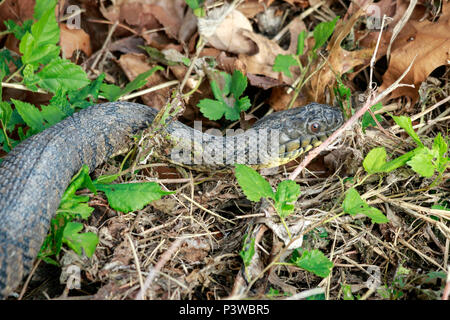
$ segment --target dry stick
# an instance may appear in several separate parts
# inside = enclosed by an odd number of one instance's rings
[[[323,143],[318,147],[311,151],[308,155],[300,164],[289,176],[289,180],[294,180],[307,165],[319,154],[324,150],[340,136],[355,123],[369,108],[384,98],[394,90],[399,87],[404,86],[414,86],[410,85],[400,84],[400,82],[406,75],[410,70],[415,60],[415,57],[413,60],[405,71],[394,83],[381,93],[375,97],[373,97],[373,93],[371,93],[364,106],[360,109],[341,127],[336,131]]]
[[[143,286],[141,286],[141,289],[136,297],[136,300],[143,300],[145,296],[145,293],[153,281],[157,274],[167,262],[170,258],[175,252],[182,243],[185,240],[181,239],[176,239],[172,244],[168,250],[162,255],[160,259],[157,263],[154,268],[151,268]]]
[[[130,235],[131,234],[126,234],[126,235],[131,247],[133,256],[135,261],[135,264],[138,275],[139,281],[141,288],[145,285],[144,284],[141,270],[140,265],[139,259],[137,255],[136,249],[133,243],[133,241]]]
[[[23,297],[25,293],[29,283],[35,272],[37,268],[42,260],[43,259],[38,259],[38,260],[35,264],[33,268],[28,276],[22,289],[19,295],[18,300],[21,300]]]
[[[411,121],[413,121],[423,116],[424,115],[429,113],[440,106],[449,101],[450,101],[450,96],[449,96],[438,102],[432,106],[421,112],[413,116],[411,116]],[[398,125],[394,125],[389,129],[395,133],[400,130],[400,127]]]
[[[94,70],[97,65],[100,59],[106,50],[107,47],[116,28],[118,24],[118,21],[116,21],[112,26],[109,31],[106,39],[99,53],[96,57],[93,63],[90,68],[90,69]]]

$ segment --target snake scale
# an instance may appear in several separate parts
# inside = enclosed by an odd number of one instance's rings
[[[130,143],[130,136],[148,127],[156,117],[157,111],[150,107],[134,103],[122,102],[112,102],[92,106],[70,116],[59,123],[27,139],[18,145],[5,157],[0,165],[0,298],[6,298],[20,283],[23,277],[29,273],[49,228],[51,219],[57,210],[63,193],[74,175],[83,164],[87,164],[91,171]],[[239,157],[253,155],[261,146],[256,141],[255,128],[278,132],[277,141],[268,139],[270,144],[279,143],[277,155],[256,156],[249,164],[255,167],[269,167],[284,163],[315,146],[325,139],[344,122],[340,111],[330,106],[313,103],[304,107],[292,109],[271,114],[258,121],[251,129],[233,136],[215,136],[197,131],[177,121],[170,121],[164,128],[170,136],[178,136],[174,140],[178,143],[188,145],[193,141],[204,145],[199,153],[213,152],[217,150],[225,150],[222,156],[216,151],[214,159],[223,160],[223,165],[202,164],[203,169],[210,167],[211,171],[241,162]],[[241,138],[247,139],[248,143],[240,144]],[[230,146],[235,146],[233,152],[228,152]]]

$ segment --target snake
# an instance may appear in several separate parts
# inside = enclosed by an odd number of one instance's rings
[[[119,151],[129,147],[131,139],[151,125],[158,113],[156,109],[141,104],[129,102],[109,102],[94,105],[79,111],[43,131],[28,138],[17,145],[3,159],[0,165],[0,298],[5,299],[19,286],[24,276],[30,273],[31,269],[49,229],[50,222],[58,207],[63,194],[74,176],[84,164],[92,171]],[[232,168],[237,163],[247,164],[254,168],[274,167],[285,163],[318,145],[343,124],[343,116],[341,110],[325,104],[312,103],[305,106],[272,113],[259,120],[248,130],[227,135],[220,135],[199,131],[175,119],[169,120],[163,128],[162,138],[171,140],[170,148],[158,148],[166,150],[164,156],[172,158],[174,163],[184,164],[189,168],[212,171]],[[268,149],[267,145],[271,146],[276,145],[276,152],[261,152],[264,146]],[[266,139],[259,139],[263,132]]]

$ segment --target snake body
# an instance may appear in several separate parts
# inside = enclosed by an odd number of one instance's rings
[[[122,102],[95,105],[80,111],[38,134],[31,137],[19,144],[5,157],[0,165],[0,298],[4,298],[19,285],[24,275],[30,272],[34,260],[49,229],[50,221],[57,209],[62,196],[73,176],[84,164],[88,165],[91,171],[129,144],[130,136],[148,127],[156,117],[157,111],[150,107],[134,103]],[[200,167],[212,170],[223,168],[239,162],[249,163],[241,158],[258,151],[256,129],[275,130],[279,133],[277,141],[268,139],[269,143],[279,142],[279,149],[276,154],[253,157],[249,164],[255,167],[268,167],[284,163],[324,140],[343,123],[341,112],[329,106],[314,103],[304,107],[292,109],[272,114],[257,122],[251,129],[237,135],[221,137],[199,132],[177,121],[170,121],[164,129],[178,146],[195,146],[191,149],[180,148],[181,159],[186,160],[186,154],[193,159],[200,154],[212,153],[211,159],[204,158]],[[195,167],[197,161],[191,161],[190,167]],[[225,150],[221,155],[216,150]],[[234,146],[234,151],[230,151],[230,146]]]

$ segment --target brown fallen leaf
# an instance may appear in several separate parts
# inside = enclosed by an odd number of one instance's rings
[[[164,28],[164,32],[170,37],[176,39],[178,36],[184,15],[184,11],[186,4],[184,0],[137,0],[133,1],[119,1],[106,8],[101,1],[100,10],[105,18],[113,22],[118,21],[122,23],[124,22],[133,27],[137,27],[143,31]]]
[[[435,69],[440,66],[450,64],[450,2],[445,2],[442,7],[442,14],[437,22],[410,20],[402,30],[393,44],[388,68],[383,77],[383,82],[379,89],[380,92],[385,89],[398,79],[401,74],[406,70],[414,57],[416,57],[415,62],[411,69],[402,81],[402,83],[409,84],[414,84],[414,88],[408,87],[400,87],[393,91],[389,98],[394,98],[402,96],[408,96],[413,104],[417,101],[419,95],[418,91],[421,84],[430,74]]]
[[[138,75],[154,67],[148,63],[145,55],[141,54],[129,53],[121,56],[118,62],[120,66],[123,70],[130,81],[134,80]],[[170,88],[164,88],[155,92],[149,93],[142,96],[144,103],[158,109],[165,105],[167,101],[170,96]],[[162,83],[167,81],[167,80],[161,71],[157,71],[147,78],[148,82],[141,90],[145,88],[151,87]]]
[[[241,30],[241,34],[255,43],[257,48],[256,54],[240,54],[239,58],[245,65],[248,72],[257,75],[264,75],[275,79],[279,79],[285,83],[290,84],[296,79],[296,74],[294,69],[292,78],[287,77],[283,74],[272,70],[275,59],[278,54],[282,54],[285,55],[291,53],[283,49],[275,42],[263,36],[247,30]]]
[[[324,103],[326,95],[323,93],[328,92],[333,93],[332,89],[335,85],[337,81],[336,76],[344,74],[357,66],[368,64],[374,51],[374,47],[351,51],[346,50],[341,47],[342,42],[350,32],[357,21],[364,11],[360,8],[356,13],[350,16],[348,20],[339,20],[327,47],[329,54],[326,63],[320,69],[321,60],[318,60],[316,66],[311,67],[311,70],[318,70],[312,77],[304,91],[309,100]]]
[[[202,34],[202,29],[205,30],[204,36],[208,43],[208,44],[217,49],[237,54],[243,53],[247,54],[255,52],[255,44],[246,37],[242,35],[242,31],[253,31],[250,21],[238,10],[234,10],[223,19],[223,21],[218,25],[213,34],[208,34],[209,25],[215,21],[219,21],[219,17],[222,15],[225,8],[222,7],[210,12],[207,19],[199,19],[199,29]]]
[[[92,54],[90,39],[89,35],[82,29],[69,29],[66,24],[59,24],[60,28],[60,45],[63,53],[63,57],[68,58],[72,57],[74,51],[79,50],[83,51],[88,57]]]

